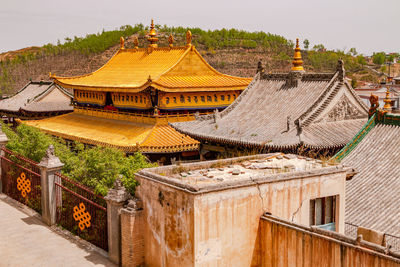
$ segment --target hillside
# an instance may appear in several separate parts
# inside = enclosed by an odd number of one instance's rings
[[[133,37],[137,36],[139,40],[139,47],[147,46],[146,34],[147,28],[140,24],[133,26],[124,26],[117,30],[88,35],[82,38],[76,37],[72,39],[66,38],[64,44],[59,41],[57,45],[48,44],[42,47],[33,47],[0,54],[0,89],[2,94],[10,94],[19,89],[30,80],[48,79],[49,72],[62,76],[80,75],[94,71],[103,65],[119,48],[119,36],[126,37],[125,47],[133,47]],[[191,28],[193,35],[193,43],[208,62],[220,72],[232,75],[251,77],[255,74],[258,60],[262,60],[267,70],[272,72],[289,71],[293,53],[293,42],[281,36],[262,32],[251,32],[239,31],[234,29],[226,30],[205,31],[197,28]],[[344,59],[347,72],[350,78],[369,81],[378,81],[378,75],[360,63],[357,57],[352,56],[341,51],[320,51],[316,50],[302,50],[303,58],[307,71],[319,71],[326,72],[333,71],[339,58]],[[167,37],[172,31],[175,41],[175,45],[184,45],[186,28],[170,28],[166,26],[158,26],[159,40],[159,46],[167,46]]]

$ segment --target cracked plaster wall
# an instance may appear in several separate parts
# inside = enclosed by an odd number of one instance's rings
[[[309,225],[309,199],[335,195],[339,195],[337,220],[337,228],[340,232],[344,232],[344,201],[346,172],[333,174],[281,181],[238,188],[214,191],[206,193],[194,195],[160,183],[141,178],[139,180],[138,196],[143,200],[145,217],[145,262],[150,266],[257,266],[260,253],[257,239],[260,217],[264,212],[268,211],[274,215],[300,224]]]

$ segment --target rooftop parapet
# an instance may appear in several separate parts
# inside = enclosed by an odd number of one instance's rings
[[[232,188],[280,181],[294,179],[340,172],[347,172],[349,178],[355,173],[352,169],[333,162],[328,162],[291,154],[272,153],[270,154],[265,154],[202,162],[160,167],[143,170],[138,173],[139,176],[157,180],[191,192],[204,192],[218,190],[222,188]]]

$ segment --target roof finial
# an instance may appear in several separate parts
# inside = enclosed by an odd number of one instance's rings
[[[299,44],[299,40],[297,37],[296,42],[296,46],[294,56],[294,60],[292,62],[293,65],[291,70],[294,71],[304,71],[302,58],[301,55]]]
[[[173,45],[174,39],[172,34],[171,33],[168,39],[170,49],[171,47],[172,49]]]
[[[158,39],[156,36],[157,36],[157,33],[154,27],[154,22],[152,18],[151,23],[150,30],[148,34],[148,40],[150,43],[149,42],[149,47],[157,48],[158,47],[157,43]]]
[[[125,49],[124,44],[125,41],[123,37],[121,35],[120,40],[120,49]]]
[[[186,46],[191,46],[192,36],[192,34],[190,30],[187,30],[186,35]]]
[[[383,100],[385,103],[384,107],[382,108],[386,111],[390,112],[392,109],[392,107],[391,102],[392,102],[390,98],[390,94],[389,87],[387,87],[386,96],[384,100]]]
[[[139,37],[135,36],[133,42],[135,50],[136,49],[138,49],[139,43],[138,38]]]

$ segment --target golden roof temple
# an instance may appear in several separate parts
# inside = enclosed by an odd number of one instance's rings
[[[134,39],[134,48],[125,48],[124,40],[121,36],[120,48],[108,62],[99,69],[89,74],[71,77],[61,77],[50,74],[55,83],[69,89],[73,89],[74,95],[74,112],[72,113],[42,120],[24,121],[24,123],[38,128],[53,135],[70,140],[75,140],[94,145],[112,146],[127,152],[141,151],[145,153],[176,153],[199,150],[199,143],[195,140],[174,130],[168,123],[175,122],[193,120],[195,113],[209,113],[217,109],[223,109],[231,104],[248,85],[252,78],[236,77],[220,73],[208,64],[192,44],[192,33],[188,30],[186,34],[186,46],[174,46],[174,39],[171,34],[168,39],[169,45],[165,47],[158,47],[158,39],[153,20],[148,35],[148,47],[139,48],[138,38]]]

